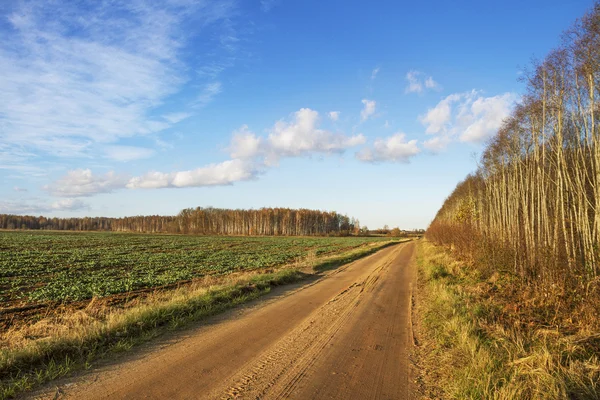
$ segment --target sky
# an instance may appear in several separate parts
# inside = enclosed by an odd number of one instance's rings
[[[560,43],[560,34],[593,5],[593,1],[471,1],[237,0],[135,0],[129,1],[105,0],[0,1],[0,213],[72,217],[90,216],[173,215],[187,207],[253,208],[280,207],[332,210],[355,217],[371,229],[387,225],[404,229],[426,228],[456,184],[476,169],[479,154],[524,92],[523,77],[534,59],[541,58]]]

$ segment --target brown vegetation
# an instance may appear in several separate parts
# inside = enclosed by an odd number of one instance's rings
[[[443,399],[447,398],[466,399],[529,400],[600,399],[600,336],[592,331],[582,329],[568,333],[540,322],[540,309],[524,302],[516,292],[515,277],[497,272],[485,279],[479,270],[459,261],[441,247],[422,241],[418,249],[419,277],[417,300],[417,342],[416,351],[420,372],[418,379],[421,394],[428,399]]]
[[[552,326],[564,326],[565,322],[597,325],[596,313],[600,290],[600,134],[600,107],[597,99],[600,94],[600,2],[565,35],[564,44],[539,63],[527,77],[528,92],[484,152],[478,170],[459,185],[446,201],[428,230],[427,237],[434,242],[451,247],[458,255],[490,273],[501,271],[512,274],[523,287],[518,289],[518,295],[531,294],[531,304],[547,310],[542,318]]]
[[[526,76],[527,93],[485,150],[477,171],[459,184],[440,209],[425,235],[430,241],[451,251],[452,255],[427,247],[421,269],[428,286],[425,302],[425,322],[437,350],[435,364],[455,366],[449,372],[438,371],[443,388],[450,397],[466,398],[529,399],[598,398],[600,394],[600,368],[598,358],[600,351],[600,320],[598,316],[600,301],[600,128],[600,106],[597,100],[600,94],[600,2],[565,34],[562,46],[553,51]]]

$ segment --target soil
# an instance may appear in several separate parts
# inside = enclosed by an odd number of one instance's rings
[[[36,398],[51,399],[233,399],[414,399],[413,370],[410,360],[413,343],[411,316],[412,294],[416,279],[413,241],[386,248],[370,256],[332,271],[320,278],[226,313],[161,342],[137,350],[123,360],[86,373],[82,376],[56,383],[36,394]]]

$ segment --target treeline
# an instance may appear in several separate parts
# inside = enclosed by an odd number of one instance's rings
[[[118,218],[96,217],[72,218],[50,218],[39,216],[0,215],[0,229],[66,230],[71,231],[103,231],[153,233],[173,233],[215,235],[282,235],[286,236],[305,235],[345,235],[360,233],[360,225],[358,220],[333,212],[302,209],[274,208],[265,208],[254,210],[235,210],[197,207],[182,210],[177,216],[141,216]]]
[[[563,45],[550,53],[543,61],[536,63],[526,77],[527,93],[486,148],[477,171],[457,186],[445,202],[427,231],[427,235],[432,241],[450,246],[476,262],[497,269],[507,269],[528,285],[538,284],[573,298],[582,298],[599,292],[600,244],[600,3],[596,3],[593,9],[580,20],[565,34]]]
[[[359,220],[333,212],[319,211],[303,209],[271,208],[264,208],[256,210],[233,210],[209,208],[198,208],[194,209],[184,209],[178,214],[176,221],[178,232],[201,234],[246,235],[283,235],[287,236],[304,235],[320,235],[357,233],[360,227]]]
[[[88,231],[107,231],[156,233],[163,232],[173,232],[173,224],[177,217],[171,216],[140,216],[119,218],[97,217],[69,218],[49,218],[41,216],[27,216],[4,214],[0,214],[0,229],[43,230]]]

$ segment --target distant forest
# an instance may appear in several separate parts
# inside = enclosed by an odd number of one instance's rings
[[[118,218],[98,217],[70,218],[49,218],[41,216],[25,216],[0,214],[0,229],[58,230],[73,231],[100,231],[154,233],[170,233],[216,235],[249,235],[290,236],[347,235],[360,233],[359,220],[333,212],[303,209],[271,208],[236,210],[199,207],[184,209],[176,216],[138,216]]]

